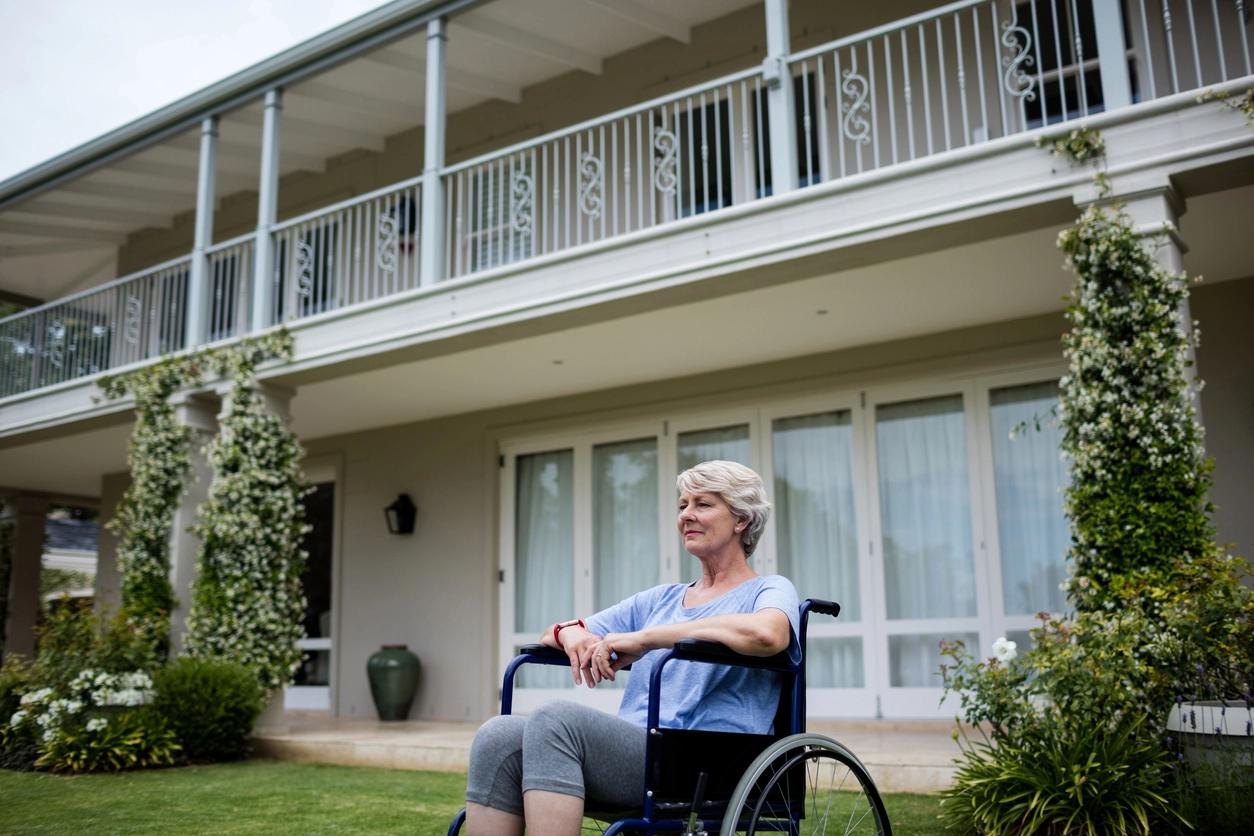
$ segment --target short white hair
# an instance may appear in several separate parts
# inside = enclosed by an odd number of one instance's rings
[[[767,497],[762,479],[755,471],[736,462],[716,460],[701,463],[681,473],[677,478],[677,488],[680,493],[707,493],[719,496],[728,506],[735,517],[746,521],[741,540],[746,557],[752,556],[770,516],[772,506]]]

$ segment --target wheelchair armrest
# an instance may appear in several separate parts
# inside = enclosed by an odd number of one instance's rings
[[[520,647],[519,651],[519,655],[528,655],[539,657],[537,661],[543,660],[541,664],[560,664],[569,665],[569,659],[567,655],[564,651],[541,644],[531,644]]]
[[[675,658],[687,660],[771,670],[784,671],[792,669],[793,663],[786,651],[767,657],[754,656],[740,653],[717,641],[688,638],[676,641],[674,645]]]

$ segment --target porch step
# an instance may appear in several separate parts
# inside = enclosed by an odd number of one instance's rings
[[[297,761],[415,770],[467,772],[470,747],[479,722],[415,721],[384,723],[372,720],[333,718],[313,712],[289,712],[282,725],[257,729],[252,740],[258,757]],[[953,780],[959,748],[952,738],[953,722],[921,721],[848,721],[812,720],[808,729],[836,738],[852,750],[867,767],[882,792],[926,793],[949,787]]]

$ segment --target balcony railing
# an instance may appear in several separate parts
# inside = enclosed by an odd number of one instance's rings
[[[756,67],[443,169],[443,264],[421,258],[423,182],[419,177],[273,225],[272,323],[299,319],[660,226],[768,196],[774,191],[766,82]],[[965,0],[795,54],[787,60],[795,94],[797,162],[793,185],[808,186],[1091,115],[1113,107],[1253,75],[1250,50],[1251,11],[1243,0]],[[253,326],[255,234],[208,247],[204,261],[205,305],[189,305],[192,258],[182,258],[0,321],[0,398],[185,349],[188,333],[202,334],[210,342],[247,334]],[[188,315],[203,308],[204,327],[189,330]]]
[[[658,99],[447,168],[444,175],[447,219],[445,276],[456,277],[671,222],[761,197],[770,178],[763,154],[762,85],[756,69]]]
[[[419,179],[411,180],[278,224],[275,228],[274,322],[301,318],[418,288],[420,281],[419,229],[421,198]]]
[[[80,293],[0,321],[0,398],[13,395],[156,357],[185,347],[187,296],[191,257],[183,257],[91,290]]]

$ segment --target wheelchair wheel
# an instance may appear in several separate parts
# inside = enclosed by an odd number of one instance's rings
[[[802,733],[779,740],[760,754],[742,777],[732,796],[722,825],[721,836],[732,836],[782,832],[806,836],[892,836],[888,816],[879,794],[864,766],[850,751],[833,739],[819,734]]]

